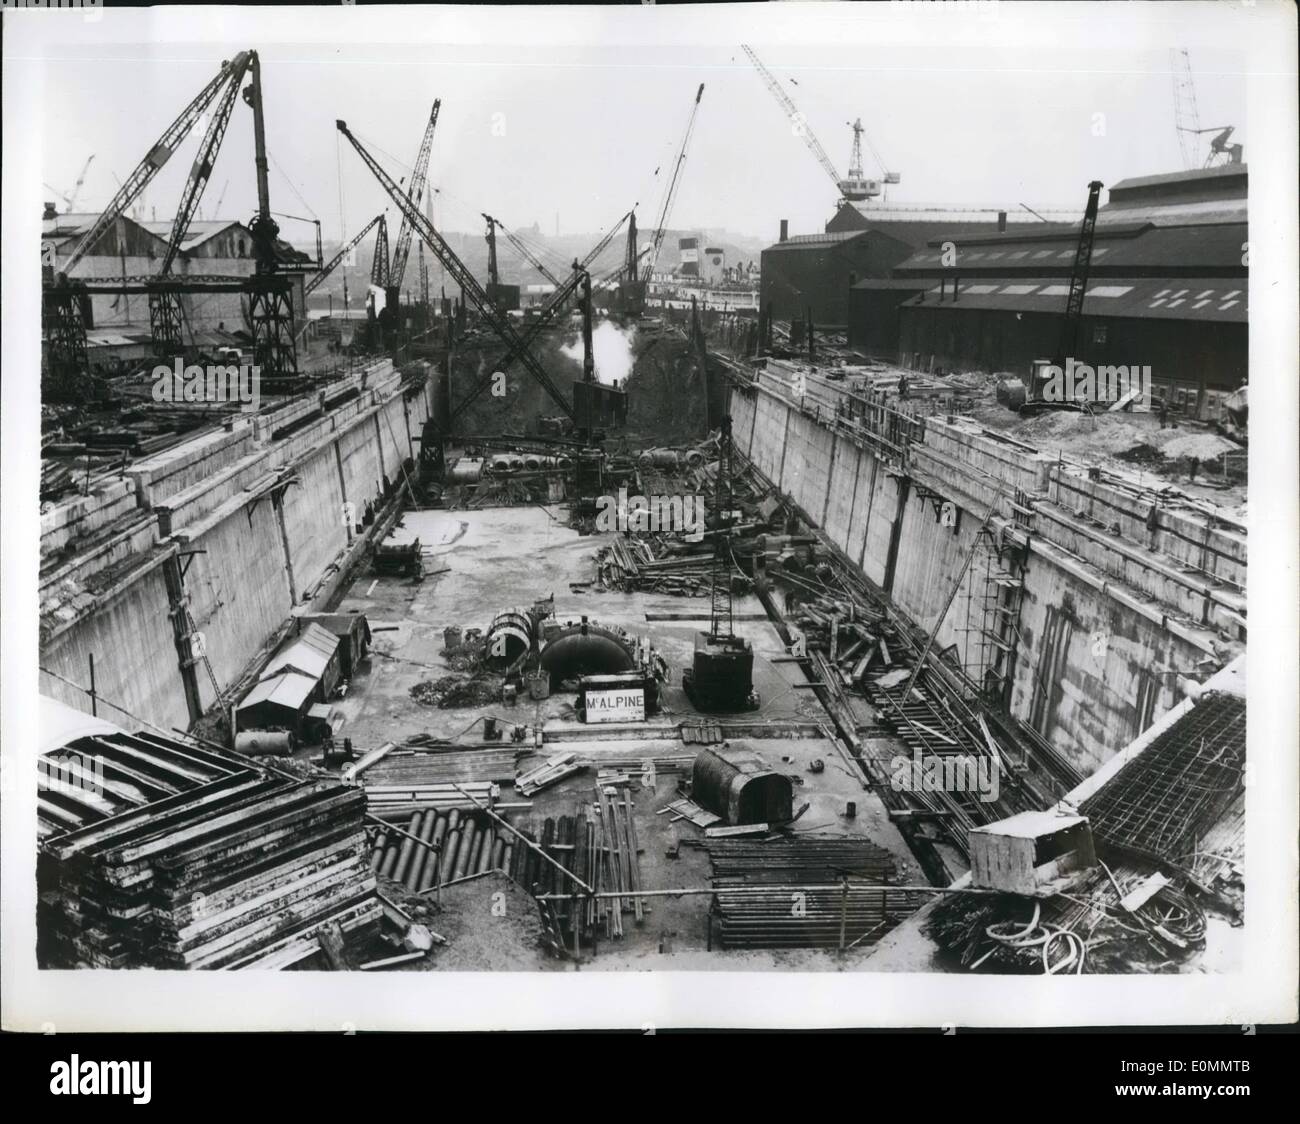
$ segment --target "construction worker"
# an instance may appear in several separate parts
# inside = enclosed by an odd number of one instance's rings
[[[898,395],[900,399],[907,399],[909,390],[907,378],[905,374],[900,374],[898,382]]]

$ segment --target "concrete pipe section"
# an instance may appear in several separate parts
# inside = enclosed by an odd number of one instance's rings
[[[486,659],[492,666],[507,667],[531,650],[535,634],[532,618],[517,609],[502,610],[494,617],[486,637]]]

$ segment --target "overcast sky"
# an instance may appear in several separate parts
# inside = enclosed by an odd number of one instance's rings
[[[847,21],[840,6],[779,5],[750,18],[689,26],[696,14],[669,7],[522,15],[498,8],[428,15],[413,10],[298,9],[276,21],[247,9],[211,23],[184,22],[140,11],[102,11],[102,22],[66,18],[49,41],[37,48],[5,31],[6,66],[24,58],[44,87],[40,179],[69,190],[90,153],[95,154],[77,209],[99,209],[185,104],[238,48],[260,50],[271,158],[272,209],[322,219],[327,239],[356,230],[386,203],[380,187],[334,128],[342,118],[396,177],[413,161],[433,97],[443,99],[429,179],[438,187],[438,224],[451,230],[479,230],[482,210],[511,226],[598,232],[636,202],[641,227],[652,226],[697,87],[706,83],[702,105],[671,224],[774,238],[780,218],[790,218],[792,233],[819,231],[835,209],[836,188],[792,130],[738,43],[749,41],[797,104],[842,174],[858,116],[889,169],[902,175],[889,203],[1082,208],[1089,182],[1179,170],[1169,48],[1188,44],[1202,126],[1235,125],[1250,157],[1241,57],[1174,20],[1154,23],[1140,35],[1084,33],[1069,19],[1072,5],[1047,5],[1040,17],[1034,42],[1016,45],[1036,4],[975,4],[903,18],[909,5],[866,5],[874,11]],[[208,218],[224,188],[223,217],[247,218],[255,207],[251,117],[238,103],[202,208]],[[147,206],[169,219],[200,133],[197,131],[148,189]],[[282,222],[285,236],[310,242],[311,227]],[[872,176],[881,171],[869,151],[864,168]],[[1061,13],[1044,35],[1043,12]]]

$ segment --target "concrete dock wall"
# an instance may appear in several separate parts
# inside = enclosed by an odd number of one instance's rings
[[[951,650],[974,682],[985,682],[991,665],[1008,713],[1046,738],[1083,773],[1092,771],[1182,698],[1180,679],[1223,665],[1244,644],[1245,527],[1205,506],[1112,477],[1091,478],[1086,467],[1065,462],[964,418],[928,418],[922,439],[912,442],[904,461],[884,455],[870,437],[836,412],[837,385],[810,378],[801,396],[770,367],[749,384],[735,384],[729,401],[735,439],[750,460],[902,614],[927,633],[937,625],[935,652]],[[1009,604],[1014,605],[1014,620],[997,633],[995,606]],[[999,663],[992,634],[1011,649]],[[1023,546],[1023,552],[998,551],[998,543]],[[971,564],[948,603],[969,556]]]
[[[432,379],[405,384],[383,359],[311,398],[294,400],[233,421],[230,428],[200,434],[129,468],[122,477],[92,482],[91,494],[69,498],[42,514],[41,644],[42,690],[88,711],[89,659],[93,653],[101,715],[125,722],[110,702],[165,728],[185,728],[216,699],[212,678],[223,691],[239,679],[295,608],[313,597],[337,571],[366,514],[396,489],[432,406]]]

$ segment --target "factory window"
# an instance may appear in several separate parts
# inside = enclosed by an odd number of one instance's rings
[[[1093,329],[1093,344],[1105,344],[1107,341],[1108,330],[1106,325],[1095,325]]]
[[[244,239],[240,238],[238,241],[238,255],[241,259],[246,256],[246,244]]]

